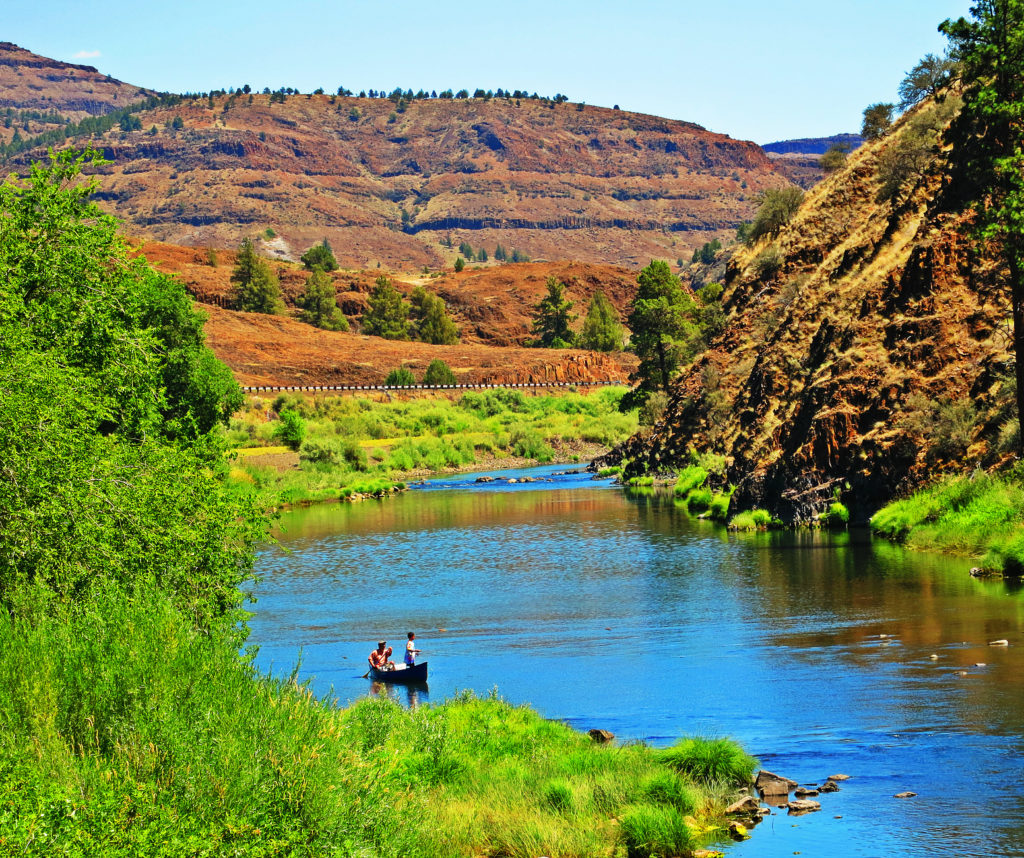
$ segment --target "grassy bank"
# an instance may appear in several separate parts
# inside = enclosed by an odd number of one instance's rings
[[[368,699],[341,711],[293,683],[261,679],[237,654],[235,639],[197,631],[159,590],[128,600],[115,588],[101,588],[82,604],[20,620],[0,615],[0,853],[33,856],[279,856],[320,855],[361,856],[613,856],[627,848],[644,855],[681,855],[708,834],[721,836],[717,814],[734,784],[748,780],[755,763],[730,742],[693,740],[662,751],[640,745],[607,747],[523,707],[467,694],[440,705],[407,710],[387,700]]]
[[[984,569],[1016,576],[1024,574],[1024,481],[1020,472],[992,476],[980,471],[975,474],[944,479],[906,499],[889,504],[871,518],[871,527],[874,533],[903,543],[912,548],[947,552],[977,558]]]
[[[636,411],[623,414],[617,409],[625,388],[603,388],[591,393],[530,396],[514,390],[468,392],[456,400],[437,398],[382,402],[365,398],[280,396],[273,399],[251,398],[244,409],[232,418],[227,432],[228,443],[239,450],[232,475],[236,481],[250,485],[270,503],[292,503],[343,498],[354,493],[375,494],[408,477],[484,465],[498,467],[525,462],[578,461],[590,446],[606,447],[626,439],[637,427]]]

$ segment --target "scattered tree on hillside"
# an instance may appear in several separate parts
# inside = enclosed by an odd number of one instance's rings
[[[667,263],[661,260],[654,260],[638,275],[638,288],[628,319],[632,348],[640,359],[639,367],[630,377],[637,385],[624,399],[623,408],[640,406],[653,392],[660,390],[667,394],[671,380],[676,374],[682,362],[691,358],[696,351],[699,340],[699,329],[692,319],[696,308],[693,300],[685,291]]]
[[[891,103],[875,103],[864,109],[861,135],[868,140],[872,140],[880,138],[888,131],[892,124],[895,105]]]
[[[242,242],[230,281],[235,285],[234,298],[234,308],[244,311],[271,314],[281,314],[284,310],[279,283],[267,263],[258,256],[250,238],[245,238]]]
[[[925,55],[904,78],[899,87],[900,102],[899,107],[901,111],[905,111],[929,97],[936,97],[940,91],[949,84],[955,64],[949,57],[939,57],[930,53]]]
[[[349,329],[348,321],[338,308],[336,302],[336,291],[330,276],[319,267],[315,267],[307,280],[304,293],[297,302],[302,311],[301,318],[307,323],[326,330],[345,331]]]
[[[598,290],[594,294],[590,302],[578,340],[579,346],[585,349],[608,352],[622,350],[624,334],[617,311],[602,291]]]
[[[747,243],[752,244],[762,237],[774,238],[790,220],[799,208],[804,198],[804,192],[795,185],[779,189],[767,189],[758,198],[760,205],[749,231]]]
[[[454,269],[457,274],[463,271],[465,267],[465,261],[461,256],[456,259],[454,265]]]
[[[832,146],[820,157],[818,162],[820,167],[827,173],[832,173],[837,171],[845,165],[850,147],[846,144],[837,144]]]
[[[362,316],[361,327],[363,333],[393,340],[409,340],[409,326],[408,322],[409,306],[400,293],[383,274],[376,280],[376,284],[369,297],[369,307]]]
[[[477,261],[480,262],[488,262],[488,254],[485,248],[481,247],[476,253]]]
[[[941,28],[951,42],[953,58],[961,63],[964,87],[964,105],[950,132],[966,186],[978,212],[977,237],[984,242],[999,241],[1008,270],[1013,326],[1017,407],[1018,418],[1024,414],[1024,0],[977,0],[971,10],[972,19],[947,20]],[[1024,458],[1024,439],[1018,453]]]
[[[547,294],[534,308],[532,331],[536,338],[532,341],[532,345],[545,348],[568,348],[573,344],[574,336],[570,326],[576,316],[571,314],[573,303],[564,297],[565,284],[558,281],[555,277],[551,276],[546,281]]]
[[[694,250],[691,260],[692,263],[701,263],[706,265],[710,265],[714,262],[716,254],[722,247],[720,240],[715,239]]]
[[[300,257],[301,261],[306,269],[311,271],[317,267],[326,272],[337,270],[338,265],[332,250],[326,237],[325,237],[320,245],[315,245],[309,249]]]
[[[429,364],[427,369],[423,378],[423,383],[427,385],[453,385],[457,383],[456,376],[447,363],[440,359],[435,359]]]
[[[503,262],[507,260],[507,254],[505,250],[499,242],[496,246],[494,253],[494,258],[496,261]]]
[[[460,244],[459,249],[460,253],[465,257],[466,261],[472,262],[475,261],[475,256],[473,248],[469,243],[464,241]]]
[[[412,326],[415,337],[424,342],[437,345],[450,345],[459,341],[459,333],[455,324],[447,314],[445,302],[439,296],[426,290],[421,286],[417,286],[410,295]]]

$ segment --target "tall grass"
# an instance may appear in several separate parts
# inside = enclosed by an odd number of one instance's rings
[[[1024,485],[1019,474],[992,475],[979,472],[971,475],[946,478],[906,499],[889,504],[871,518],[871,527],[875,533],[919,549],[936,550],[979,558],[986,568],[1017,574],[1024,572]]]
[[[677,854],[693,840],[693,830],[715,824],[727,795],[720,787],[737,769],[682,765],[680,752],[596,745],[587,736],[494,697],[481,699],[468,692],[446,703],[407,710],[386,699],[369,698],[341,711],[292,681],[267,680],[237,655],[235,639],[193,630],[158,590],[131,601],[114,589],[99,589],[76,607],[19,619],[0,615],[0,853],[26,855],[371,856],[556,855]]]

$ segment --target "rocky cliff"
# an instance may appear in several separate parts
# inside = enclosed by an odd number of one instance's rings
[[[957,106],[952,98],[938,105],[928,103],[904,119],[891,135],[856,150],[844,168],[814,188],[789,226],[775,239],[735,254],[727,269],[724,298],[730,321],[722,336],[677,380],[664,419],[649,433],[634,437],[614,455],[630,461],[630,471],[668,472],[688,462],[690,451],[724,453],[728,468],[723,480],[736,486],[732,509],[768,508],[789,522],[810,520],[838,495],[851,510],[851,521],[864,520],[883,503],[940,470],[992,462],[1000,455],[995,438],[1002,418],[1006,370],[1011,361],[1006,326],[1008,298],[1004,273],[965,237],[966,208],[949,177],[955,156],[935,135]]]

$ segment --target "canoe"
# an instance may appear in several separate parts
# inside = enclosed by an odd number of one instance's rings
[[[374,668],[370,668],[369,675],[370,679],[387,683],[402,684],[418,683],[427,681],[427,661],[410,667],[403,664],[396,664],[394,670],[386,671],[381,671]]]

